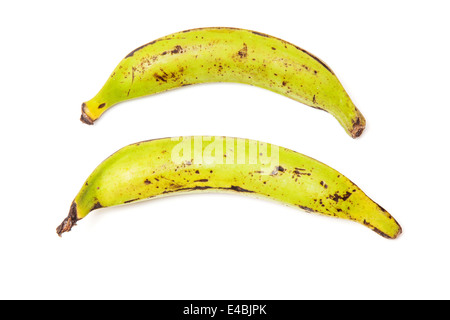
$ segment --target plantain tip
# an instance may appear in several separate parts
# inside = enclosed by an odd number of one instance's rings
[[[395,239],[399,237],[402,233],[402,228],[392,216],[389,217],[395,222],[396,230],[397,231],[389,232],[384,232],[377,228],[373,227],[372,228],[373,232],[374,231],[383,237],[389,239]]]
[[[402,234],[403,231],[401,226],[392,216],[392,218],[395,222],[398,228],[397,232],[392,236],[392,239],[395,239]]]
[[[81,110],[82,112],[81,116],[80,121],[88,125],[93,125],[94,121],[87,115],[85,111],[86,105],[87,104],[83,103],[82,106]]]
[[[399,228],[397,232],[393,237],[393,239],[395,239],[402,234],[403,230],[402,232],[402,229],[400,225],[398,225]]]
[[[351,133],[352,138],[356,138],[360,136],[363,132],[365,128],[365,124],[363,124],[361,122],[359,118],[358,119],[353,125],[353,127]],[[364,123],[364,121],[362,122]]]
[[[74,225],[75,227],[77,220],[78,222],[77,213],[77,207],[75,201],[72,204],[68,215],[64,220],[56,229],[56,231],[59,237],[61,237],[63,233],[68,232],[71,230]]]

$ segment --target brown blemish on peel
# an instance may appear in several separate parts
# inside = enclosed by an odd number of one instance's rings
[[[156,72],[153,75],[153,76],[156,80],[157,81],[168,82],[168,80],[172,80],[175,81],[179,80],[182,76],[185,69],[182,67],[181,66],[178,70],[178,72],[172,72],[168,73],[161,68],[160,69],[160,73]]]
[[[77,213],[77,206],[75,202],[76,201],[73,201],[70,208],[68,216],[64,220],[56,229],[57,234],[61,237],[61,235],[65,232],[69,232],[79,219],[78,220]]]
[[[392,237],[386,234],[377,228],[372,226],[371,229],[378,234],[385,238],[392,239]]]
[[[312,107],[316,109],[321,110],[327,112],[328,112],[328,111],[322,108],[315,105],[309,105]]]
[[[276,166],[272,172],[271,175],[275,175],[279,172],[284,172],[287,170],[281,166]]]
[[[151,45],[155,43],[164,39],[165,38],[161,38],[161,39],[154,40],[150,42],[135,49],[128,54],[125,58],[125,59],[131,57],[138,51],[144,48],[149,45]],[[183,52],[183,48],[181,46],[177,45],[171,52],[172,54],[181,53]],[[167,51],[166,51],[162,53],[162,55],[167,54]],[[183,32],[187,32],[192,30],[187,30]]]
[[[171,52],[171,54],[176,54],[185,52],[184,51],[184,50],[180,45],[176,45],[174,49]]]
[[[103,103],[99,105],[98,108],[99,109],[103,108],[103,106],[104,108],[106,104],[104,103]]]
[[[210,189],[213,187],[207,186],[194,186],[196,187],[188,188],[182,188],[175,190],[169,191],[165,191],[162,193],[169,193],[183,191],[190,191],[203,190]]]
[[[251,31],[252,33],[263,37],[268,37],[266,38],[271,37],[269,35],[255,31]]]
[[[238,53],[237,53],[240,58],[246,58],[247,56],[247,49],[248,51],[247,46],[245,42],[243,45],[243,48],[238,51]]]
[[[139,198],[135,198],[137,199],[133,199],[125,201],[124,200],[124,204],[133,202],[139,200]]]
[[[151,184],[151,182],[147,179],[143,182],[147,185]]]
[[[193,181],[195,182],[207,182],[210,180],[206,179],[200,179],[198,180]]]
[[[312,213],[316,212],[315,210],[311,208],[306,206],[298,205],[298,207],[308,212]]]
[[[307,171],[304,169],[298,168],[294,168],[296,169],[292,172],[295,174],[299,176],[304,175],[310,176],[311,174],[312,173],[306,172],[299,172],[302,171]]]
[[[238,186],[232,186],[228,189],[233,190],[239,192],[255,193],[254,192],[254,191],[249,190],[242,188]],[[226,189],[228,188],[224,188],[222,189]]]
[[[229,187],[221,187],[201,186],[197,186],[190,188],[182,188],[174,190],[167,190],[162,193],[164,194],[176,192],[187,191],[208,190],[206,189],[226,190],[230,190],[238,192],[247,193],[255,193],[255,191],[253,191],[239,187],[240,186],[233,186],[233,185]]]
[[[153,75],[157,80],[158,81],[160,81],[167,82],[167,81],[166,77],[160,75],[156,73]]]
[[[339,200],[346,201],[352,194],[352,193],[348,191],[343,195],[342,196],[337,193],[336,193],[333,195],[329,195],[328,198],[338,203]]]
[[[91,211],[98,209],[103,208],[103,207],[98,200],[93,206],[91,209]]]

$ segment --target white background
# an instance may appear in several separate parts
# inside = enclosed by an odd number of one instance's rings
[[[200,1],[129,1],[28,1],[2,2],[0,7],[1,52],[1,106],[0,299],[54,299],[449,299],[450,237],[448,150],[450,48],[448,38],[450,26],[448,1]],[[396,240],[387,240],[357,223],[311,214],[267,201],[229,194],[202,194],[178,196],[97,211],[78,223],[77,227],[59,239],[54,228],[67,216],[71,202],[86,178],[102,160],[125,145],[142,140],[179,135],[222,135],[250,138],[281,145],[320,160],[346,175],[397,219],[405,232]],[[108,111],[93,127],[79,122],[81,102],[92,99],[119,61],[134,48],[160,37],[180,30],[208,26],[228,26],[256,30],[287,40],[315,54],[331,66],[367,120],[367,129],[359,139],[351,139],[332,116],[263,89],[239,84],[212,84],[192,86],[121,104]]]

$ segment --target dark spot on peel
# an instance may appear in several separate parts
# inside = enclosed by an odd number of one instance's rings
[[[272,172],[271,175],[275,175],[279,172],[284,172],[287,170],[281,166],[276,166]]]
[[[255,193],[254,192],[254,191],[249,190],[242,188],[238,186],[232,186],[228,189],[233,190],[239,192]],[[224,189],[226,189],[225,187]]]
[[[269,35],[255,31],[251,31],[252,33],[263,37],[269,37]]]
[[[299,176],[304,175],[310,176],[311,174],[312,173],[306,172],[300,172],[300,170],[305,171],[305,169],[296,168],[293,172],[295,174]]]
[[[135,198],[137,199],[133,199],[125,201],[124,204],[133,202],[139,200],[139,198]]]
[[[308,212],[312,213],[316,212],[315,210],[311,208],[306,206],[298,205],[298,207]]]
[[[244,58],[247,57],[247,47],[246,43],[242,44],[244,45],[242,49],[238,51],[237,55],[238,54],[240,58]]]
[[[207,186],[194,186],[196,187],[188,188],[181,188],[176,190],[168,191],[163,192],[163,193],[167,193],[183,191],[190,191],[203,190],[210,189],[213,187]]]
[[[158,82],[159,81],[167,82],[167,81],[166,77],[160,75],[156,73],[155,72],[154,76]]]
[[[339,200],[346,201],[352,194],[352,193],[347,191],[344,195],[340,196],[338,193],[336,193],[333,195],[329,195],[328,198],[338,203]]]
[[[176,54],[185,52],[184,51],[184,50],[180,45],[176,45],[174,49],[171,52],[171,54]]]
[[[101,203],[97,201],[93,206],[91,209],[91,211],[102,208],[104,207],[100,204]]]
[[[103,108],[103,106],[104,108],[106,104],[104,103],[103,103],[99,105],[98,108],[99,109]]]
[[[151,184],[151,182],[147,179],[143,182],[147,185]]]
[[[383,232],[377,228],[376,227],[372,227],[372,230],[383,237],[388,239],[392,239],[392,237]]]
[[[198,180],[193,181],[195,182],[207,182],[210,180],[206,179],[200,179]]]

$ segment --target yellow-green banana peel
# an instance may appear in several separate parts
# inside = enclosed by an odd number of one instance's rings
[[[87,179],[72,204],[68,216],[56,230],[59,235],[70,230],[77,221],[87,216],[91,211],[101,208],[125,204],[141,200],[184,192],[234,192],[264,198],[272,199],[307,211],[355,221],[360,223],[387,238],[396,238],[401,232],[401,227],[389,213],[365,195],[363,191],[341,173],[314,159],[288,149],[270,144],[252,140],[222,137],[195,136],[191,137],[164,138],[137,143],[124,147],[102,162]]]
[[[120,62],[96,96],[82,105],[82,121],[92,125],[104,112],[117,103],[130,99],[149,95],[187,85],[210,82],[232,82],[248,84],[267,89],[315,108],[329,112],[336,118],[350,136],[354,138],[359,136],[365,128],[365,119],[355,106],[332,70],[322,61],[308,52],[286,41],[259,32],[233,28],[201,28],[175,33],[155,40],[132,51]]]

